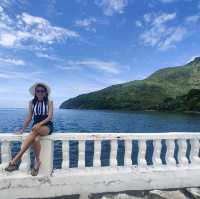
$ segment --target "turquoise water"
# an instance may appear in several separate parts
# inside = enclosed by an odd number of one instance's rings
[[[190,113],[177,113],[155,112],[128,112],[110,111],[88,110],[57,109],[54,109],[54,115],[53,119],[54,125],[54,131],[77,132],[142,132],[159,132],[178,131],[200,132],[200,114]],[[0,109],[0,132],[14,132],[19,130],[23,126],[23,122],[27,114],[27,109]],[[26,131],[30,131],[30,124]]]
[[[154,132],[156,133],[173,131],[174,132],[200,132],[200,114],[190,113],[143,112],[133,112],[111,111],[83,110],[61,109],[54,109],[54,115],[53,119],[54,125],[54,133],[59,132],[122,132],[143,133]],[[0,109],[0,133],[10,132],[11,133],[19,130],[23,125],[24,120],[27,114],[27,109]],[[54,141],[54,168],[61,168],[62,156],[62,141]],[[78,161],[78,142],[76,141],[70,141],[70,167],[77,167]],[[109,165],[109,159],[110,143],[107,139],[102,142],[101,166],[105,166]],[[92,162],[94,146],[94,142],[87,140],[86,143],[86,166],[92,166]],[[118,165],[123,165],[124,145],[124,140],[118,140],[118,151],[117,155]],[[147,153],[146,158],[148,164],[152,164],[153,143],[150,139],[147,143]],[[137,159],[138,145],[137,141],[133,141],[132,163],[137,165]],[[20,143],[16,142],[13,142],[12,147],[12,157],[20,150]],[[164,165],[165,163],[166,144],[163,139],[162,145],[161,158]],[[177,155],[178,147],[175,141],[176,147],[174,156],[177,161]],[[31,159],[33,164],[34,153],[31,147]],[[190,154],[190,143],[187,141],[188,147],[187,154]],[[32,121],[26,131],[29,133]]]

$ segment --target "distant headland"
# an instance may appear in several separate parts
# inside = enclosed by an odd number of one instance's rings
[[[200,112],[200,57],[196,57],[194,60],[182,66],[173,67],[169,67],[161,69],[155,72],[148,77],[142,80],[138,80],[130,81],[125,83],[113,85],[103,89],[85,94],[78,95],[77,97],[71,98],[65,101],[60,105],[59,109],[97,109],[120,110],[148,110],[171,111],[187,111]]]

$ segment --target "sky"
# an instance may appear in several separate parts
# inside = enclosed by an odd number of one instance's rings
[[[33,98],[28,91],[29,87],[36,82],[42,82],[46,83],[50,86],[52,91],[50,96],[54,103],[54,107],[58,108],[62,102],[77,95],[102,89],[109,86],[134,80],[144,79],[157,70],[166,67],[171,67],[185,64],[195,57],[200,55],[200,0],[69,0],[0,0],[0,108],[24,108],[28,107],[28,101]]]

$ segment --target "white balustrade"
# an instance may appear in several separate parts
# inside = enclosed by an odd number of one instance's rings
[[[154,148],[153,155],[152,159],[154,167],[160,167],[162,164],[162,162],[160,158],[161,152],[161,146],[162,148],[161,144],[161,140],[153,140],[153,144]]]
[[[199,133],[135,133],[54,133],[53,135],[41,137],[41,158],[42,162],[40,174],[44,175],[48,175],[52,174],[53,170],[54,141],[58,140],[62,140],[62,156],[61,169],[67,171],[69,168],[69,151],[69,140],[78,140],[78,169],[82,169],[86,168],[85,163],[85,156],[86,140],[94,140],[94,145],[93,168],[101,168],[101,151],[102,153],[101,142],[104,140],[110,140],[110,161],[109,168],[118,168],[117,154],[118,148],[118,140],[124,140],[124,161],[124,167],[129,167],[134,168],[132,162],[132,156],[137,156],[137,161],[138,163],[137,168],[146,168],[152,166],[159,169],[162,165],[169,169],[172,167],[185,167],[194,165],[195,166],[200,167],[200,161],[199,154],[200,142],[199,144],[200,137]],[[11,158],[11,141],[23,141],[27,134],[19,135],[7,133],[0,133],[1,151],[1,157],[0,172],[5,172],[4,168],[8,163]],[[28,149],[22,157],[22,161],[19,168],[19,172],[29,175],[30,167],[30,150]],[[152,157],[148,157],[152,160],[153,165],[147,165],[146,153],[149,149],[146,144],[148,140],[153,140],[153,152]],[[164,166],[161,160],[161,153],[163,146],[161,142],[164,139],[166,143],[166,154],[164,158],[166,162]],[[133,146],[132,142],[133,140],[138,142],[138,153],[133,154]],[[189,153],[190,163],[186,155],[188,148],[187,140],[189,140],[192,148]],[[177,140],[178,148],[177,154],[178,164],[177,164],[174,156],[175,152],[175,140]]]
[[[141,168],[146,166],[147,164],[145,157],[146,153],[146,140],[138,140],[138,151],[139,149],[138,154],[138,166],[141,167]]]
[[[166,155],[166,162],[167,166],[175,166],[176,164],[176,160],[174,158],[175,142],[175,141],[171,139],[169,139],[167,140],[166,141],[167,150]]]
[[[28,148],[24,153],[21,159],[21,164],[20,162],[19,170],[24,173],[27,173],[28,174],[30,170],[30,148]],[[21,144],[21,148],[23,147],[23,140],[24,142],[25,136],[22,136],[22,139],[20,141],[22,142]]]
[[[111,158],[110,161],[110,166],[112,167],[116,167],[117,165],[117,150],[118,146],[116,138],[115,140],[111,140],[111,146],[110,153],[111,151],[110,155],[111,153],[110,158]]]
[[[125,147],[124,161],[124,165],[128,167],[130,167],[132,164],[132,140],[130,139],[128,140],[126,140],[124,141]]]
[[[198,139],[192,139],[191,141],[190,139],[191,149],[191,153],[190,151],[191,156],[190,157],[192,166],[193,165],[200,165],[199,151],[200,147],[200,143]]]
[[[28,148],[25,153],[24,153],[22,157],[20,167],[19,165],[19,170],[24,173],[27,173],[28,174],[30,170],[30,148]]]
[[[1,145],[1,163],[0,168],[3,173],[4,166],[5,167],[11,158],[11,143],[8,141],[6,140],[2,142]]]
[[[63,140],[62,143],[62,169],[68,169],[69,167],[69,141],[67,140]]]
[[[179,166],[187,166],[188,164],[188,160],[186,156],[187,146],[186,140],[184,139],[178,139],[179,150],[178,155]]]
[[[79,148],[78,151],[79,155],[78,162],[78,168],[84,168],[85,166],[85,140],[79,140],[79,145],[78,143]]]
[[[100,160],[101,156],[100,157],[101,153],[101,140],[94,140],[94,157],[93,155],[94,159],[93,157],[93,163],[94,167],[100,167],[101,165],[101,158]]]

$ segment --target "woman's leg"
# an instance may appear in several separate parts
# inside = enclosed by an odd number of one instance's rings
[[[21,149],[17,154],[11,161],[11,163],[17,163],[15,162],[19,159],[21,159],[21,158],[24,153],[28,148],[30,145],[38,135],[43,136],[48,135],[48,134],[50,130],[48,127],[43,125],[43,126],[40,127],[37,131],[33,130],[29,134],[24,141],[22,145]]]
[[[35,139],[33,143],[33,145],[35,153],[35,157],[37,162],[40,162],[40,156],[41,146],[39,138],[40,140],[40,136],[38,135]]]
[[[40,132],[38,131],[32,130],[26,138],[23,143],[20,150],[17,154],[11,161],[11,163],[16,163],[17,160],[21,159],[21,158],[24,153],[28,148],[38,134]]]
[[[48,135],[50,130],[48,126],[44,125],[42,126],[38,129],[38,133],[40,136],[44,136]]]
[[[40,136],[44,136],[49,134],[50,129],[46,126],[43,126],[38,130],[39,134],[35,139],[33,143],[34,149],[35,151],[36,161],[34,165],[35,168],[39,168],[41,163],[42,163],[40,159],[40,157],[41,145],[39,140]]]

